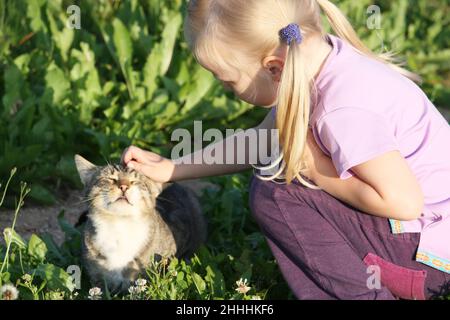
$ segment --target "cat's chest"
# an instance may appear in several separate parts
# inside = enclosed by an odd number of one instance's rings
[[[105,262],[110,269],[120,269],[126,267],[141,251],[148,242],[150,234],[150,222],[146,220],[116,219],[117,220],[95,221],[96,229],[96,233],[93,239],[94,244],[96,248],[105,258]]]

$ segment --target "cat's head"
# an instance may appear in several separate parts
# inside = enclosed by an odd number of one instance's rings
[[[75,159],[76,166],[83,184],[84,184],[91,208],[95,211],[118,216],[134,216],[139,215],[154,207],[157,196],[162,192],[162,184],[155,182],[132,169],[117,165],[97,166],[80,156],[76,154]]]

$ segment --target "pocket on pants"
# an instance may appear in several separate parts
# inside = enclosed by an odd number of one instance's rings
[[[378,266],[380,268],[381,284],[390,290],[393,295],[398,297],[398,298],[410,300],[425,300],[425,282],[427,274],[427,271],[423,270],[416,270],[396,265],[370,252],[363,260],[367,266],[374,265]]]

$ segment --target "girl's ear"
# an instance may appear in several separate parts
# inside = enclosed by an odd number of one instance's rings
[[[82,182],[85,187],[89,183],[96,172],[98,167],[79,155],[75,155],[75,163]]]
[[[269,74],[274,82],[279,82],[281,81],[281,77],[284,65],[284,60],[279,57],[275,56],[269,56],[263,59],[263,66],[264,68]]]

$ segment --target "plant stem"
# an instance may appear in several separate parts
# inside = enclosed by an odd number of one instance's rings
[[[0,286],[2,283],[2,279],[3,271],[6,264],[6,270],[10,269],[9,268],[9,253],[12,242],[12,239],[15,226],[17,219],[18,214],[24,203],[24,200],[27,195],[30,191],[31,190],[27,187],[26,183],[22,183],[21,188],[21,190],[18,203],[15,210],[13,222],[11,229],[11,233],[9,238],[5,239],[7,242],[7,248],[3,262],[0,269]],[[15,172],[11,174],[13,175],[16,172],[14,171]],[[9,179],[8,182],[9,184]]]
[[[17,170],[18,169],[14,168],[11,170],[10,177],[8,179],[3,192],[2,199],[0,201],[0,207],[2,206],[5,198],[6,194],[7,191],[11,180],[15,174]]]

